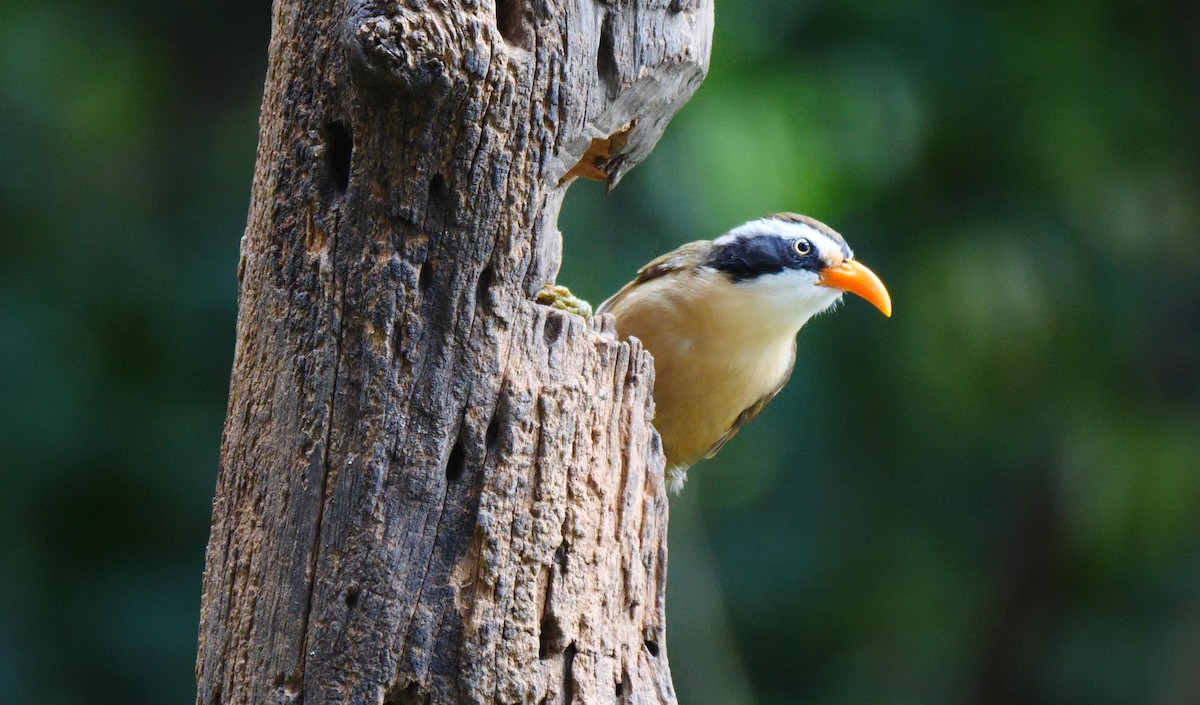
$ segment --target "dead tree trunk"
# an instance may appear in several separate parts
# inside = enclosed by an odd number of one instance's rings
[[[199,703],[673,703],[664,642],[665,502],[657,438],[649,425],[652,368],[648,355],[575,317],[534,305],[529,300],[557,272],[562,244],[555,222],[566,187],[576,175],[615,181],[653,147],[669,119],[694,91],[707,68],[712,22],[712,0],[276,0],[253,198],[242,248],[237,345],[205,576],[197,673]]]

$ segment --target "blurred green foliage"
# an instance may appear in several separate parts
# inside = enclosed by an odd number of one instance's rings
[[[573,185],[560,225],[566,238],[562,281],[593,302],[606,297],[652,256],[768,212],[796,209],[837,227],[890,287],[897,308],[891,321],[855,300],[801,332],[797,378],[718,458],[695,468],[687,491],[672,503],[669,653],[682,703],[698,704],[1193,703],[1200,700],[1200,71],[1200,7],[1190,2],[943,2],[720,1],[711,75],[650,158],[607,197],[596,184]],[[269,25],[267,4],[0,0],[0,543],[0,703],[156,703],[189,701],[204,550],[233,342],[238,244],[247,208]]]

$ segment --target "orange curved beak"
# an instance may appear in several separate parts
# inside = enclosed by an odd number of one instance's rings
[[[891,317],[892,307],[890,296],[883,283],[875,273],[862,264],[854,260],[846,259],[839,265],[828,267],[821,271],[820,285],[836,288],[858,295],[872,304],[886,316]]]

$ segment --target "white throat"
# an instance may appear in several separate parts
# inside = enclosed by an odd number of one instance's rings
[[[769,318],[782,334],[791,337],[814,316],[830,309],[841,300],[843,291],[819,285],[817,274],[802,270],[786,270],[780,273],[761,275],[752,280],[734,285],[747,289],[753,297],[762,316]]]
[[[841,299],[842,291],[818,285],[816,273],[800,270],[786,270],[776,274],[761,275],[753,279],[721,286],[720,305],[712,307],[712,313],[720,317],[719,327],[730,335],[737,336],[751,346],[790,345],[797,332],[812,317],[831,308]],[[711,276],[724,278],[723,274],[713,271]]]

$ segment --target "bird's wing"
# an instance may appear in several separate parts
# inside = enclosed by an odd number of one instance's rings
[[[782,389],[790,377],[795,363],[796,348],[793,340],[791,362],[775,387],[760,398],[754,403],[739,414],[730,428],[717,439],[703,457],[703,459],[709,459],[716,455],[725,444],[736,435],[740,428],[758,415],[766,406]]]
[[[657,258],[639,269],[636,278],[625,285],[614,295],[600,304],[596,311],[597,316],[607,312],[631,290],[635,287],[643,283],[690,266],[696,266],[698,258],[702,258],[712,244],[708,241],[696,241],[684,245]]]

